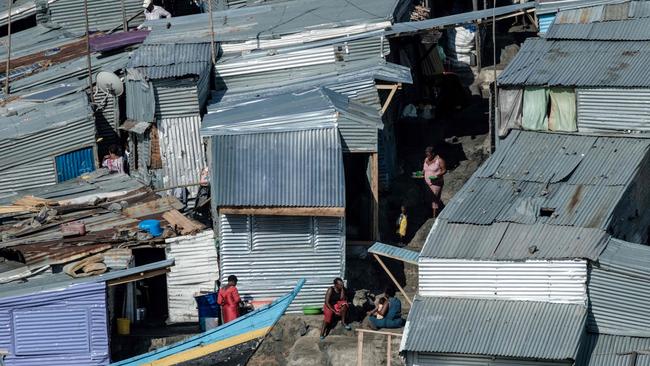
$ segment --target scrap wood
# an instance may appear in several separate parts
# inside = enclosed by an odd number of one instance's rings
[[[103,262],[104,258],[102,254],[98,254],[84,259],[79,261],[67,264],[63,267],[63,271],[70,276],[75,278],[92,276],[101,274],[107,271],[107,266]]]
[[[47,206],[54,206],[58,205],[58,202],[54,200],[45,199],[33,196],[23,196],[15,201],[13,205],[38,207]]]
[[[184,206],[179,200],[172,196],[166,196],[156,200],[137,205],[124,209],[123,212],[126,216],[133,218],[139,218],[153,215],[158,214],[174,209],[180,209]]]
[[[177,232],[179,228],[182,235],[188,235],[196,233],[204,229],[206,227],[200,223],[185,216],[176,209],[165,212],[162,216]]]

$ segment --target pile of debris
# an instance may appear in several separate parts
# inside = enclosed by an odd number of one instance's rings
[[[182,214],[183,204],[171,195],[162,197],[132,178],[122,174],[109,174],[104,170],[99,170],[88,175],[72,181],[15,194],[0,199],[0,256],[3,260],[0,264],[0,284],[25,278],[50,270],[56,265],[56,271],[62,271],[73,277],[101,274],[107,270],[108,264],[123,249],[136,247],[164,245],[166,239],[180,235],[194,234],[205,229],[204,225]],[[145,220],[155,220],[160,223],[161,231],[147,231],[140,223]]]

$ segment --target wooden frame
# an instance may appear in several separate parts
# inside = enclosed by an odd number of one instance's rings
[[[386,365],[390,366],[392,362],[391,356],[392,350],[392,337],[401,337],[404,335],[401,333],[375,330],[363,329],[354,329],[357,333],[357,366],[363,366],[363,343],[364,333],[376,334],[383,335],[387,335],[387,345],[386,349],[387,353],[387,358]]]
[[[381,114],[383,115],[387,109],[395,94],[397,90],[402,88],[402,84],[400,83],[390,85],[384,84],[375,85],[378,90],[390,90],[390,92],[387,98],[381,108]]]
[[[218,213],[221,214],[246,215],[256,215],[279,216],[309,216],[332,217],[345,217],[345,208],[341,207],[227,207],[218,207]]]

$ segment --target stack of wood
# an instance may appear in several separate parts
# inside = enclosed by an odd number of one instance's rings
[[[425,20],[430,18],[430,8],[428,8],[422,5],[416,5],[414,9],[411,13],[410,21],[420,21]]]
[[[205,229],[204,225],[185,216],[176,209],[165,212],[162,216],[164,219],[174,230],[182,235],[188,235],[195,234]]]
[[[24,212],[36,212],[40,211],[44,207],[48,207],[57,206],[58,202],[56,201],[44,199],[32,196],[25,196],[18,199],[11,205],[4,206],[0,206],[0,214],[8,214]]]

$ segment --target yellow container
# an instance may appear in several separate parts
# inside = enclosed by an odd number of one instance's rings
[[[129,335],[130,333],[130,320],[127,318],[117,318],[117,333],[120,335]]]

